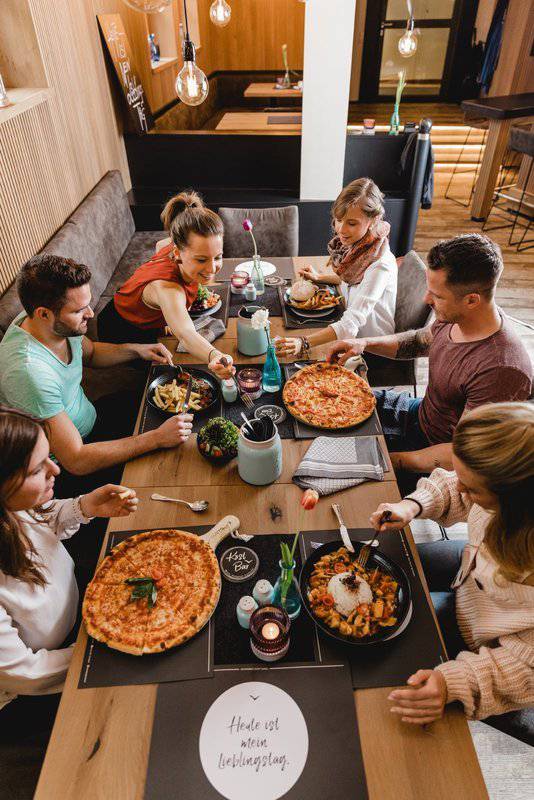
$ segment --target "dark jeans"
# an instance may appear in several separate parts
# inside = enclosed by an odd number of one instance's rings
[[[388,390],[374,392],[377,402],[377,412],[383,426],[387,447],[390,452],[402,452],[419,450],[430,446],[430,442],[419,424],[419,409],[423,398],[410,398],[404,403],[399,402],[396,409],[396,401],[401,399],[400,394]],[[421,474],[404,471],[396,473],[400,492],[404,496],[414,490]]]
[[[137,326],[124,319],[118,312],[112,299],[98,315],[97,323],[98,337],[100,341],[110,343],[135,343],[148,344],[156,342],[158,337],[161,333],[161,329],[144,329]]]
[[[431,595],[432,602],[439,622],[449,658],[453,659],[460,651],[469,649],[462,638],[457,622],[455,608],[455,592],[450,587],[460,567],[462,553],[467,540],[455,540],[453,541],[443,541],[421,544],[417,548]]]

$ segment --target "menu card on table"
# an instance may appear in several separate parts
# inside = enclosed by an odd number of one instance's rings
[[[344,800],[365,800],[368,796],[359,739],[353,694],[348,667],[335,665],[296,671],[281,664],[278,668],[217,672],[212,680],[161,685],[158,689],[144,800],[213,800],[221,797],[227,800],[323,800],[334,797]]]

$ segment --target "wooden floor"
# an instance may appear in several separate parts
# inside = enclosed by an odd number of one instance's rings
[[[534,326],[534,248],[529,251],[517,253],[514,247],[507,244],[510,229],[494,231],[485,231],[487,235],[501,246],[505,268],[499,283],[497,293],[498,303],[508,314]],[[482,224],[471,221],[469,209],[464,208],[443,197],[447,183],[446,177],[437,175],[436,180],[435,197],[432,209],[420,211],[414,246],[418,253],[425,259],[429,249],[438,240],[469,232],[482,232]],[[516,323],[515,329],[522,338],[534,364],[534,330]]]

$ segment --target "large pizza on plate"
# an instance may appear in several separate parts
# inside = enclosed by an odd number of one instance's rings
[[[283,400],[289,412],[295,417],[310,426],[327,429],[339,429],[351,427],[368,419],[374,412],[376,401],[372,391],[364,379],[341,366],[324,362],[320,362],[303,368],[286,382],[283,391]]]
[[[216,607],[220,593],[220,572],[214,551],[208,543],[196,535],[181,530],[156,530],[134,535],[120,543],[101,563],[87,589],[83,604],[83,616],[89,635],[115,649],[135,655],[160,652],[181,644],[191,638],[206,624]]]

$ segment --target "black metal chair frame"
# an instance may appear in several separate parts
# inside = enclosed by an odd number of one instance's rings
[[[463,207],[467,208],[470,206],[479,172],[482,159],[482,154],[486,143],[488,130],[483,128],[483,139],[477,157],[475,169],[468,169],[460,171],[459,168],[462,162],[462,157],[466,147],[469,145],[469,141],[472,131],[481,129],[473,125],[470,125],[456,162],[455,164],[445,192],[445,198],[450,200]],[[454,197],[450,192],[455,176],[458,174],[463,176],[471,172],[473,172],[473,178],[469,194],[467,201],[460,200],[458,197]]]

